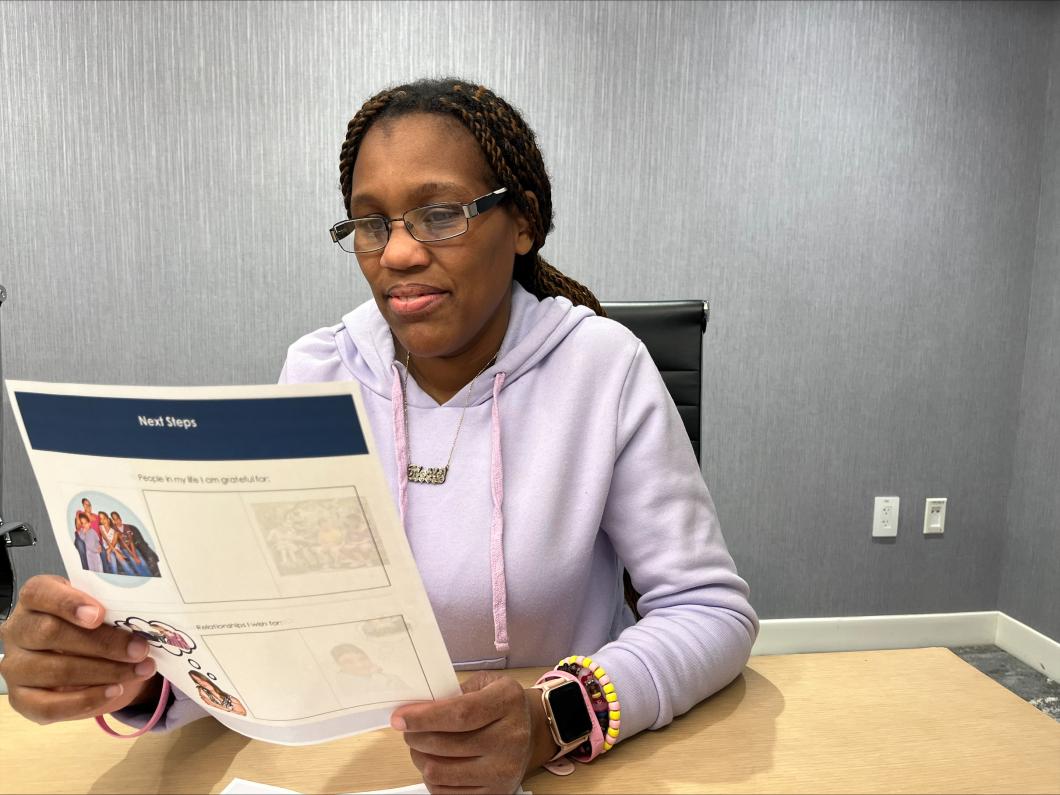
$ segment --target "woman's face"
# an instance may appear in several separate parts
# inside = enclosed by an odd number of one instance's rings
[[[400,223],[395,223],[386,249],[356,256],[381,312],[401,346],[416,357],[450,357],[474,350],[477,344],[498,344],[506,329],[514,256],[528,252],[533,244],[528,222],[515,212],[509,200],[471,220],[468,231],[457,238],[426,244],[414,240]],[[487,182],[488,167],[475,139],[456,121],[438,114],[420,113],[376,123],[363,138],[352,176],[351,217],[380,213],[391,219],[422,205],[444,202],[466,203],[500,187]]]

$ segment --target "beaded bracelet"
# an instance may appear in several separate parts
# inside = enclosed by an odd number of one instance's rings
[[[620,704],[615,687],[601,664],[595,663],[591,658],[578,655],[572,655],[562,660],[555,666],[556,670],[565,669],[569,666],[578,668],[578,672],[570,671],[582,679],[591,698],[596,690],[602,695],[602,700],[593,698],[594,711],[603,730],[603,716],[606,710],[607,724],[601,753],[607,753],[615,744],[620,734],[621,722],[621,713]],[[578,761],[589,761],[591,757]],[[597,703],[602,707],[597,711]]]
[[[590,668],[586,668],[576,663],[573,657],[559,664],[556,668],[570,673],[576,676],[585,688],[591,702],[591,707],[602,726],[608,722],[608,712],[611,705],[606,700],[602,687]]]

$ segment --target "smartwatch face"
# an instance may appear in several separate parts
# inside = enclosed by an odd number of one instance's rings
[[[591,718],[583,697],[580,686],[573,682],[567,682],[561,686],[551,689],[547,694],[558,733],[565,744],[586,736],[591,730]]]

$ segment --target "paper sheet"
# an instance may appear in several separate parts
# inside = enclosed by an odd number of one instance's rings
[[[232,794],[245,795],[300,795],[295,791],[268,785],[239,778],[235,778],[222,791],[222,795]],[[428,795],[429,791],[424,783],[390,789],[376,790],[347,794],[351,795],[381,795],[405,793],[422,793]],[[519,787],[513,795],[533,795]]]
[[[161,674],[231,728],[255,739],[287,744],[321,742],[384,726],[397,704],[458,695],[459,687],[383,474],[355,383],[206,388],[132,388],[7,381],[9,397],[46,505],[57,545],[73,585],[97,597],[107,608],[105,620],[147,639]]]

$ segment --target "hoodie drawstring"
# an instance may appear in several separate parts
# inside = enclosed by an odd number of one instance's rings
[[[499,371],[494,378],[491,426],[491,475],[492,509],[490,539],[490,557],[492,588],[493,616],[495,635],[494,643],[498,653],[505,656],[509,654],[506,607],[506,583],[503,553],[503,465],[500,430],[499,395],[505,379],[505,373]]]
[[[403,407],[404,403],[401,375],[398,365],[395,361],[392,365],[393,375],[391,394],[397,473],[399,512],[403,530],[407,511],[408,489],[408,455],[407,432]]]
[[[491,463],[490,476],[492,503],[490,534],[490,558],[494,643],[497,653],[507,657],[510,651],[507,622],[506,579],[503,552],[503,462],[500,432],[499,396],[505,380],[505,372],[497,372],[493,382],[493,401],[491,413]],[[406,522],[408,496],[408,449],[407,430],[403,408],[404,400],[401,376],[398,363],[394,361],[391,393],[400,518],[403,528]]]

